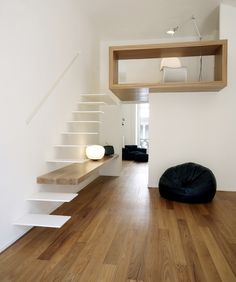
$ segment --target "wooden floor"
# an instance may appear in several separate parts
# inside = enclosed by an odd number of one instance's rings
[[[159,197],[158,189],[147,189],[147,165],[125,162],[122,177],[101,177],[80,192],[78,197],[58,209],[57,214],[72,215],[72,219],[60,229],[40,228],[35,228],[6,251],[0,255],[0,281],[80,281],[84,282],[101,281],[146,281],[162,282],[167,281],[210,281],[215,282],[219,281],[232,282],[236,280],[236,193],[218,192],[212,203],[203,205],[190,205],[167,201]]]

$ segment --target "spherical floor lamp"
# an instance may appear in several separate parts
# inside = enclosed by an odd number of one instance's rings
[[[99,145],[90,145],[86,147],[86,154],[87,158],[91,159],[92,160],[99,160],[103,158],[105,153],[105,150],[103,146]]]

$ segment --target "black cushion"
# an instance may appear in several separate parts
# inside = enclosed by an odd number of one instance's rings
[[[105,155],[110,156],[108,155],[113,155],[114,153],[114,147],[110,145],[105,145],[104,147],[105,151]]]
[[[125,145],[125,149],[126,149],[130,151],[136,151],[137,149],[137,145]]]
[[[132,152],[131,152],[127,149],[126,148],[122,148],[122,160],[133,160],[133,156]]]
[[[147,149],[145,148],[138,148],[137,147],[136,152],[140,152],[146,154]]]
[[[122,160],[134,160],[138,162],[147,162],[148,160],[148,155],[146,153],[147,150],[144,148],[138,148],[138,146],[136,145],[125,145],[125,148],[122,148]],[[135,157],[137,153],[143,154],[146,156]]]
[[[147,149],[145,148],[138,148],[138,146],[136,145],[125,145],[125,149],[131,152],[139,152],[146,153]]]
[[[134,161],[139,162],[148,162],[148,154],[140,152],[136,152],[134,155]]]
[[[167,169],[161,177],[159,183],[159,191],[161,196],[167,199],[181,202],[192,203],[204,203],[212,201],[215,195],[216,191],[216,180],[214,175],[210,169],[195,163],[184,163]]]

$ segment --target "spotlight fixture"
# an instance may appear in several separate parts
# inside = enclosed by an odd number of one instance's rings
[[[173,36],[177,30],[178,30],[179,26],[175,26],[177,27],[171,28],[170,29],[166,31],[166,33]]]
[[[190,18],[178,25],[166,31],[167,34],[173,36],[174,36],[175,32],[180,29],[186,24],[191,21],[193,25],[194,30],[199,40],[202,40],[202,36],[200,32],[197,24],[196,19],[194,15],[192,15],[191,18]],[[198,81],[202,80],[202,56],[200,56],[200,60],[199,77]],[[163,60],[162,58],[161,65],[162,66],[163,64]]]
[[[166,33],[172,36],[173,36],[178,29],[183,27],[184,25],[190,21],[192,21],[194,29],[200,41],[201,39],[202,41],[202,37],[200,33],[199,29],[197,25],[196,19],[194,15],[192,15],[191,18],[180,24],[175,27],[173,27],[167,30]]]

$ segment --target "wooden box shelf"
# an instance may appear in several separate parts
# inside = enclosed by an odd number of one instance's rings
[[[109,88],[121,101],[131,101],[144,102],[148,101],[148,93],[169,92],[196,92],[215,91],[219,91],[227,85],[227,40],[216,40],[214,41],[201,41],[165,44],[140,45],[122,46],[114,46],[109,48]],[[184,57],[205,56],[209,56],[214,55],[214,81],[195,81],[179,82],[157,83],[134,83],[130,84],[126,83],[119,83],[118,78],[119,73],[118,64],[119,60],[144,59],[172,57]]]

